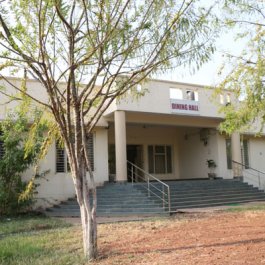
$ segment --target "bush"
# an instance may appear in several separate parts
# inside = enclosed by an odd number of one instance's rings
[[[35,123],[30,127],[29,119],[25,114],[16,112],[8,115],[8,118],[0,124],[0,143],[1,141],[0,152],[0,214],[3,215],[14,214],[22,211],[32,204],[35,187],[34,180],[35,176],[32,176],[31,181],[23,181],[21,176],[24,171],[30,167],[36,165],[38,160],[38,156],[43,140],[44,127],[38,125],[36,129],[37,120],[41,116],[36,111],[35,115]],[[33,138],[31,134],[31,141],[34,141],[34,144],[28,144],[29,138],[29,133],[32,128],[35,125]]]

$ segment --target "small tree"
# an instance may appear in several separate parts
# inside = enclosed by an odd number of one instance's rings
[[[0,28],[1,64],[0,69],[8,68],[12,70],[26,69],[30,76],[41,84],[41,90],[47,94],[47,100],[38,97],[39,91],[24,91],[11,84],[14,89],[33,99],[47,109],[53,116],[65,146],[69,162],[78,202],[80,207],[83,235],[84,254],[91,260],[97,256],[96,189],[86,146],[87,134],[91,132],[104,112],[116,98],[120,97],[130,90],[137,93],[136,85],[152,74],[182,65],[191,65],[199,67],[202,63],[208,60],[213,49],[210,39],[212,31],[208,19],[211,10],[201,5],[197,0],[168,1],[162,0],[140,1],[136,0],[112,0],[108,1],[96,0],[16,0],[12,1],[1,1],[0,12]],[[4,91],[5,96],[12,96],[8,91]],[[90,204],[90,192],[94,196]],[[2,73],[2,78],[9,82]]]
[[[0,214],[8,215],[18,213],[24,210],[33,203],[33,197],[35,190],[35,182],[34,184],[35,175],[31,176],[28,180],[22,180],[21,174],[28,168],[37,164],[40,151],[44,139],[43,134],[44,128],[35,128],[34,139],[31,139],[31,143],[29,147],[29,139],[30,121],[24,112],[19,111],[10,113],[6,119],[0,123],[0,141],[1,145],[0,162]],[[35,117],[38,119],[39,115]]]

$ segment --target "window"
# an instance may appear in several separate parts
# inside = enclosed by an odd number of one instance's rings
[[[231,139],[229,138],[230,139],[226,139],[226,153],[227,163],[227,167],[228,169],[232,169],[232,158],[231,143]]]
[[[93,134],[89,134],[87,138],[87,144],[88,156],[91,166],[92,171],[94,171],[94,139],[93,141],[94,136]]]
[[[249,167],[249,159],[248,144],[248,140],[243,140],[243,142],[241,142],[241,155],[244,166],[245,164],[245,169],[248,169]]]
[[[148,153],[149,169],[149,173],[162,174],[167,174],[172,173],[172,150],[171,146],[159,145],[151,145],[153,146],[148,146]]]
[[[56,172],[58,173],[65,172],[66,170],[66,153],[64,147],[62,147],[60,143],[57,140],[56,145]]]
[[[170,99],[178,99],[182,100],[183,98],[183,94],[181,89],[171,88],[170,89]]]
[[[243,140],[241,143],[241,154],[242,162],[245,166],[245,169],[248,169],[249,167],[249,157],[248,144],[248,140]],[[231,143],[231,139],[226,139],[226,149],[227,163],[227,167],[228,169],[232,169],[232,152]]]
[[[62,173],[70,171],[70,166],[68,160],[67,155],[65,151],[64,147],[61,146],[59,142],[56,142],[56,172],[58,173]],[[91,164],[91,167],[94,172],[94,147],[93,134],[89,134],[88,138],[87,139],[87,143],[88,157]]]
[[[0,159],[2,159],[4,155],[4,144],[2,140],[0,139]],[[0,137],[2,136],[2,132],[0,130]]]

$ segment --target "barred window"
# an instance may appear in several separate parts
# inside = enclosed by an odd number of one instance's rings
[[[62,147],[60,143],[57,140],[56,145],[56,172],[58,173],[65,172],[66,169],[65,164],[65,160],[66,160],[65,158],[66,154],[64,153],[66,153],[64,149],[64,147]]]
[[[62,173],[70,171],[70,166],[66,152],[64,147],[58,142],[56,142],[56,172],[58,173]],[[93,134],[89,134],[87,138],[87,143],[88,157],[91,164],[91,167],[94,172],[94,139],[93,141],[94,136]]]
[[[148,153],[149,169],[149,173],[162,174],[167,174],[172,173],[172,150],[171,146],[161,145],[151,145],[149,146],[148,147]]]
[[[90,163],[92,171],[94,171],[94,133],[93,135],[92,133],[88,135],[87,140],[87,144],[88,156]]]
[[[245,169],[249,169],[249,155],[248,140],[242,140],[244,141],[240,144],[242,144],[241,153],[243,164],[245,165]]]
[[[232,158],[231,143],[231,139],[229,138],[230,139],[226,139],[226,153],[227,165],[227,169],[232,169]]]

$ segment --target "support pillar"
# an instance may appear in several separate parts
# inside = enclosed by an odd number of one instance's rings
[[[231,146],[232,160],[239,163],[242,163],[241,151],[240,134],[236,132],[231,135]],[[233,169],[233,176],[234,178],[238,177],[242,177],[242,166],[238,164],[234,163],[232,163]]]
[[[116,181],[119,182],[123,182],[127,181],[127,157],[126,130],[126,123],[125,112],[123,111],[115,111],[114,115],[115,131],[115,146],[116,166]]]

